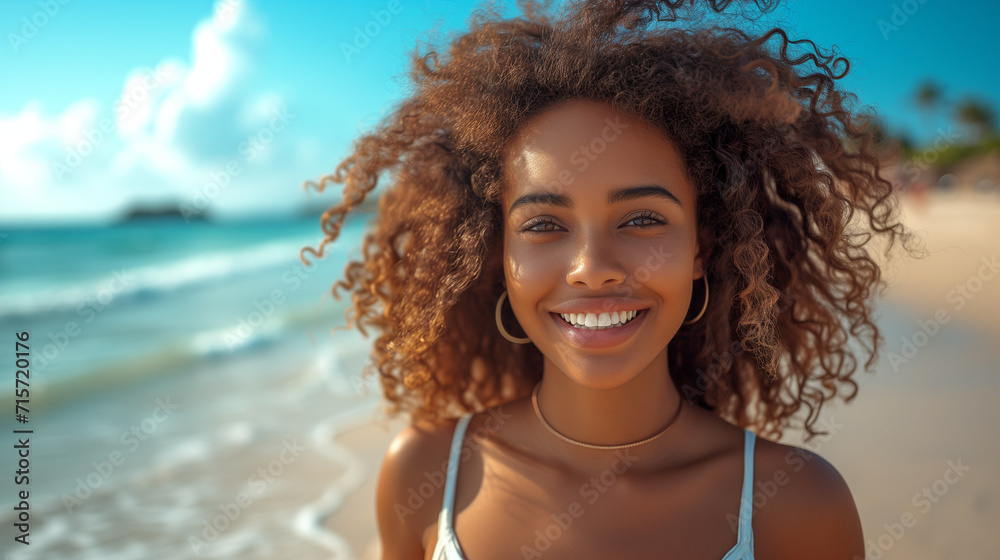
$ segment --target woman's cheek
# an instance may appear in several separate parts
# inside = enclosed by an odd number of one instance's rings
[[[691,278],[691,254],[682,241],[671,237],[662,238],[630,244],[627,248],[623,247],[620,253],[624,262],[628,263],[626,267],[627,272],[625,281],[617,290],[629,293],[618,293],[624,297],[641,297],[637,292],[646,292],[651,290],[663,294],[672,292],[672,297],[676,297],[678,289],[682,291]]]
[[[514,285],[520,292],[529,291],[532,286],[537,286],[541,280],[552,273],[551,269],[553,265],[538,248],[522,243],[515,242],[510,244],[505,252],[505,269],[509,289]]]
[[[536,321],[536,314],[544,302],[551,304],[554,293],[560,289],[560,283],[565,283],[564,255],[560,255],[552,244],[527,243],[510,243],[506,256],[505,265],[508,294],[511,306],[524,328]]]

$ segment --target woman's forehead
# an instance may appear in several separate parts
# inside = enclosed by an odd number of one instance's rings
[[[675,183],[684,177],[684,166],[673,143],[651,125],[602,103],[588,100],[573,100],[555,105],[534,116],[514,135],[505,153],[504,164],[505,185],[504,200],[506,208],[519,193],[538,191],[570,195],[582,186],[597,183],[611,187],[632,184],[661,182],[668,177]]]

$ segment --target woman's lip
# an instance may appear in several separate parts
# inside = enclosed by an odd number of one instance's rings
[[[647,314],[645,309],[639,311],[636,317],[624,325],[619,327],[596,330],[577,328],[564,321],[558,313],[550,313],[558,328],[569,342],[577,347],[591,349],[599,349],[612,348],[626,342],[644,321]]]

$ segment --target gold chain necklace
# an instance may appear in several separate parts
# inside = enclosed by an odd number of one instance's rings
[[[674,424],[680,413],[684,399],[679,398],[677,409],[668,425],[660,432],[652,436],[640,441],[626,444],[612,445],[596,445],[578,441],[570,438],[562,434],[553,428],[545,419],[540,410],[537,400],[537,396],[540,385],[540,381],[535,386],[532,392],[532,401],[534,409],[540,421],[547,430],[557,437],[564,441],[575,445],[593,449],[609,450],[629,448],[645,444],[653,441],[661,436],[669,430]]]

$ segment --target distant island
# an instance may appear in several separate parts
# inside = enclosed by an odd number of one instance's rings
[[[159,221],[210,222],[214,221],[211,213],[204,211],[194,211],[180,204],[152,204],[147,203],[136,205],[130,208],[119,217],[116,223],[123,224],[155,220]],[[318,217],[329,208],[336,205],[340,201],[327,201],[320,203],[314,201],[302,206],[294,215],[298,218]],[[360,205],[353,209],[351,213],[367,214],[376,213],[378,209],[380,192],[370,196]]]
[[[205,213],[193,213],[185,215],[181,210],[179,205],[167,205],[165,206],[137,206],[129,210],[119,219],[119,223],[123,223],[153,219],[158,220],[204,221],[207,219]]]

